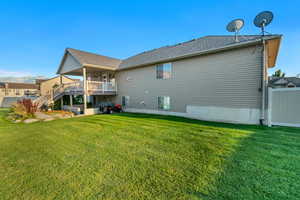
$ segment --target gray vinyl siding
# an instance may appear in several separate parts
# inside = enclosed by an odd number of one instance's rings
[[[231,108],[260,108],[261,104],[261,93],[259,90],[261,83],[262,52],[260,46],[253,46],[244,48],[202,56],[172,62],[172,79],[160,80],[156,79],[156,66],[154,65],[131,69],[120,71],[116,74],[116,78],[118,86],[118,95],[115,100],[121,104],[121,96],[130,96],[129,108],[136,108],[157,110],[157,96],[170,96],[171,102],[171,107],[170,111],[179,112],[186,112],[186,105],[213,106]],[[144,104],[140,103],[144,100]]]

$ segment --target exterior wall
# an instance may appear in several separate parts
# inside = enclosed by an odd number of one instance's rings
[[[79,62],[70,54],[68,53],[66,57],[61,70],[60,73],[61,74],[75,70],[81,68],[81,66]]]
[[[284,88],[280,89],[269,89],[269,94],[270,111],[269,116],[270,114],[270,125],[274,125],[293,126],[300,127],[300,94],[300,88]]]
[[[96,95],[91,97],[95,98],[93,100],[93,102],[94,106],[98,106],[100,104],[98,103],[109,102],[115,102],[115,98],[114,96],[102,95]]]
[[[17,102],[18,98],[24,97],[28,97],[25,94],[26,91],[29,91],[33,93],[38,93],[38,90],[36,89],[6,89],[7,92],[6,93],[4,92],[5,90],[1,88],[0,91],[0,107],[10,107],[10,105]],[[8,101],[10,102],[9,104],[7,103]]]
[[[0,94],[0,107],[2,107],[2,103],[3,103],[4,96],[1,96]]]
[[[170,112],[181,113],[186,113],[200,119],[218,121],[224,121],[255,124],[259,123],[261,102],[261,93],[258,89],[261,87],[262,57],[262,48],[259,46],[246,47],[248,48],[237,49],[219,53],[202,56],[176,61],[172,63],[172,78],[165,80],[156,80],[156,66],[149,66],[121,71],[116,74],[116,78],[118,86],[118,95],[116,98],[116,103],[121,103],[121,96],[130,96],[129,104],[127,109],[138,109],[158,111],[157,100],[157,96],[170,96],[171,102],[171,107]],[[208,112],[210,117],[207,116]]]
[[[60,83],[60,78],[59,76],[54,78],[53,78],[43,82],[40,85],[40,92],[42,96],[49,95],[51,94],[52,90],[54,85],[57,84],[59,85]],[[62,77],[62,81],[63,83],[67,83],[74,82],[74,80],[67,78],[63,76]]]
[[[11,97],[20,97],[25,96],[25,94],[29,91],[31,93],[38,93],[38,90],[36,89],[10,89],[12,88],[8,89],[2,89],[1,87],[0,92],[0,98],[1,96],[4,97],[4,96]]]

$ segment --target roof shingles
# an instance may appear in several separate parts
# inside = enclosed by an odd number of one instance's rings
[[[121,61],[122,60],[110,57],[100,55],[83,51],[75,49],[69,48],[67,48],[67,51],[72,55],[79,61],[81,65],[93,65],[104,66],[109,67],[116,68],[120,65]]]
[[[155,63],[162,62],[166,60],[170,60],[207,51],[217,49],[223,48],[235,44],[243,44],[243,43],[259,41],[261,39],[261,35],[242,35],[238,37],[239,41],[237,43],[235,40],[235,36],[207,36],[181,43],[171,46],[166,46],[156,49],[144,52],[128,58],[122,61],[121,65],[118,67],[121,69],[129,68],[144,65]],[[265,36],[265,39],[269,39],[275,37],[282,37],[279,35],[271,35],[269,36]]]

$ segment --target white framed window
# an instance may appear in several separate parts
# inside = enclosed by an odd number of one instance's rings
[[[170,110],[170,97],[168,96],[158,96],[158,109],[165,110]]]
[[[156,65],[156,78],[159,79],[170,79],[172,76],[172,63],[163,63],[165,64],[160,64]]]
[[[130,97],[128,96],[122,96],[121,103],[123,107],[125,107],[129,105],[129,103]]]

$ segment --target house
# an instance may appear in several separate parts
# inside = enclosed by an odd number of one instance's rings
[[[78,79],[73,79],[66,76],[58,76],[48,79],[38,79],[36,80],[36,84],[38,85],[40,92],[41,96],[53,95],[52,94],[53,88],[62,84],[66,84],[74,82],[78,82],[80,80]]]
[[[36,84],[26,83],[3,82],[1,83],[0,84],[0,107],[9,107],[14,103],[15,103],[20,99],[25,97],[30,98],[28,97],[34,98],[39,95],[39,92],[38,87]]]
[[[269,86],[273,88],[287,88],[300,87],[300,78],[298,77],[272,77],[272,75],[269,79]]]
[[[55,101],[65,95],[71,96],[80,94],[84,96],[84,114],[95,114],[99,103],[109,101],[121,104],[129,112],[153,113],[182,116],[206,120],[251,124],[266,123],[268,69],[275,66],[282,35],[242,35],[236,41],[234,36],[207,36],[170,46],[163,47],[138,54],[123,60],[69,48],[66,49],[57,73],[63,75],[83,76],[83,81],[67,87],[63,87],[54,94]],[[92,108],[86,107],[89,101]]]

